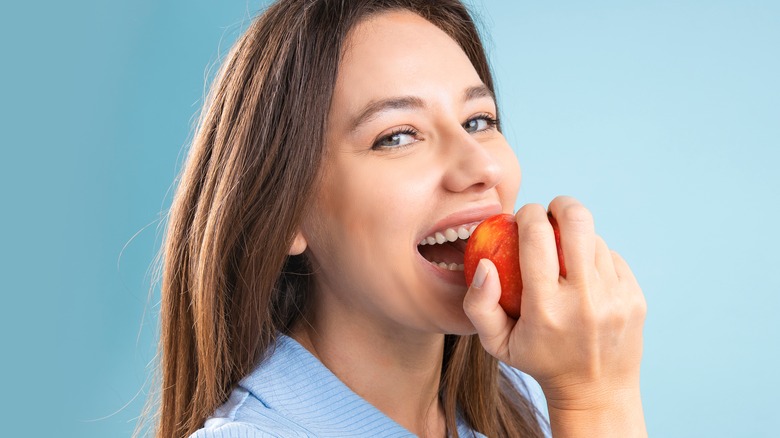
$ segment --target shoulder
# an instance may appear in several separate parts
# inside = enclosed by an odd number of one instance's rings
[[[234,389],[226,403],[219,407],[211,417],[207,419],[202,428],[196,431],[190,438],[281,438],[306,437],[311,435],[305,429],[267,407],[243,387]]]

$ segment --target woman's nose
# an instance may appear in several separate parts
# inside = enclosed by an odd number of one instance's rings
[[[487,190],[496,186],[502,180],[503,170],[497,158],[492,154],[487,145],[479,142],[469,133],[461,128],[460,132],[449,136],[448,145],[444,149],[447,159],[447,169],[444,175],[443,185],[452,192],[478,191],[478,192]]]

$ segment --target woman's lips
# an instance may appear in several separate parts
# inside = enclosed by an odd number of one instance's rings
[[[449,284],[462,287],[466,285],[465,277],[462,268],[458,269],[459,267],[454,270],[450,270],[449,267],[445,268],[426,260],[423,256],[418,254],[418,258],[425,271],[429,272],[439,279]],[[460,266],[462,266],[462,253]]]
[[[442,229],[434,232],[422,239],[417,246],[417,250],[427,261],[444,269],[455,271],[456,270],[462,271],[463,267],[464,253],[467,241],[480,222],[475,221]]]
[[[447,230],[451,229],[455,234],[459,234],[461,226],[471,233],[472,226],[487,218],[502,212],[502,208],[500,204],[496,203],[482,206],[469,208],[452,213],[439,220],[429,228],[418,236],[415,243],[418,244],[425,239],[427,243],[429,237],[433,237],[434,242],[436,239],[436,233],[440,233],[442,237],[447,238]]]
[[[462,286],[466,285],[463,273],[464,259],[464,253],[467,240],[476,227],[481,221],[502,211],[501,204],[492,204],[483,206],[469,208],[447,215],[418,237],[416,248],[421,261],[430,272],[449,283]]]

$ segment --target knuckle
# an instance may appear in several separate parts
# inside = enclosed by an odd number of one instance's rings
[[[646,310],[646,303],[642,294],[624,290],[612,300],[613,305],[606,311],[608,312],[605,316],[605,320],[607,327],[617,331],[625,330],[627,327],[635,325],[639,322],[644,321]]]
[[[647,314],[647,302],[643,294],[640,292],[635,300],[633,311],[635,317],[644,320]]]
[[[549,206],[551,210],[559,208],[568,204],[575,203],[579,203],[576,199],[570,196],[566,195],[558,195],[550,202]]]
[[[570,329],[571,322],[559,317],[560,315],[554,311],[546,310],[542,310],[537,316],[538,323],[547,337],[552,337],[565,336]]]
[[[624,330],[624,329],[628,324],[630,319],[629,312],[627,312],[627,309],[616,309],[609,313],[605,320],[607,327],[610,331],[618,333]]]
[[[585,226],[593,225],[593,217],[589,210],[580,204],[576,203],[577,204],[569,204],[564,207],[561,212],[561,219],[566,222],[572,224],[579,224]]]
[[[516,219],[519,224],[527,220],[527,218],[535,216],[545,215],[546,211],[541,204],[534,203],[530,203],[521,207],[518,211],[516,215]]]
[[[549,335],[554,334],[559,334],[567,332],[571,323],[571,318],[567,317],[571,312],[561,302],[553,301],[537,307],[533,309],[534,320],[534,324]]]
[[[552,230],[549,223],[540,221],[533,221],[531,222],[526,222],[519,226],[519,234],[522,236],[521,241],[540,241],[546,239],[549,234],[551,234]]]
[[[603,317],[597,310],[590,307],[586,307],[583,311],[581,315],[581,324],[587,331],[592,332],[597,332],[599,327],[602,325]]]

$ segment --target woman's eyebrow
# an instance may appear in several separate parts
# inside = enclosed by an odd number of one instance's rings
[[[401,96],[387,98],[369,102],[353,119],[350,132],[356,131],[362,124],[366,123],[375,117],[380,113],[385,111],[399,109],[420,109],[426,107],[425,103],[421,98],[414,96]],[[484,84],[470,87],[464,90],[463,99],[464,102],[482,98],[489,98],[495,101],[494,93]]]
[[[425,107],[425,103],[421,98],[413,96],[403,96],[399,97],[393,97],[369,102],[358,114],[350,125],[352,126],[351,131],[354,132],[363,124],[371,120],[379,113],[390,110],[399,109],[419,109]]]
[[[486,97],[491,99],[495,102],[495,97],[493,92],[484,84],[480,84],[480,85],[467,88],[464,92],[464,96],[463,101],[468,101]]]

